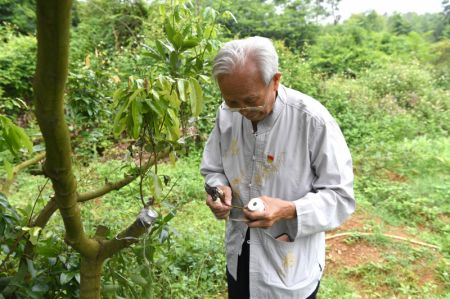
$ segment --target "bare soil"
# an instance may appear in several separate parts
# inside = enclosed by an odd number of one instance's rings
[[[389,247],[374,245],[363,238],[359,239],[358,238],[349,240],[344,236],[327,240],[326,259],[326,275],[331,275],[339,273],[346,269],[351,269],[369,263],[383,263],[387,254],[393,254],[400,257],[404,253],[399,250],[393,250]],[[404,227],[396,227],[385,224],[380,219],[368,214],[358,209],[353,216],[337,229],[327,233],[327,237],[346,232],[371,232],[372,225],[368,223],[382,224],[384,233],[411,239],[419,240],[418,236],[408,233]],[[421,258],[413,261],[408,266],[419,278],[417,285],[422,286],[428,283],[435,284],[440,291],[444,289],[443,283],[439,278],[436,269],[439,262],[442,258],[441,254],[435,249],[429,248],[435,258],[429,259]],[[349,284],[356,288],[363,298],[379,298],[371,294],[375,290],[379,296],[380,294],[391,295],[394,291],[383,286],[376,289],[369,290],[361,282],[362,277],[352,276],[347,277]],[[421,246],[405,242],[411,247],[416,248]],[[394,239],[393,242],[403,242]]]

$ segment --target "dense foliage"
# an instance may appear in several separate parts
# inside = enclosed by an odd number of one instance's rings
[[[341,127],[352,152],[356,177],[355,188],[359,205],[374,218],[379,217],[387,224],[405,227],[424,240],[442,247],[438,254],[394,245],[383,239],[365,239],[373,245],[409,253],[407,258],[390,253],[387,264],[371,263],[328,274],[320,290],[325,298],[353,298],[366,294],[353,289],[349,281],[357,277],[366,288],[382,296],[408,296],[442,298],[449,292],[448,260],[450,197],[449,175],[450,73],[450,4],[443,0],[443,12],[436,14],[397,14],[385,17],[369,11],[338,23],[338,1],[124,1],[89,0],[75,2],[73,10],[70,69],[66,93],[66,117],[69,122],[81,191],[105,182],[119,180],[122,172],[131,173],[142,157],[177,150],[166,162],[177,162],[174,166],[169,163],[153,168],[145,182],[136,182],[122,189],[86,203],[82,212],[87,230],[93,235],[96,222],[101,220],[115,232],[133,218],[145,196],[151,196],[162,216],[153,230],[134,247],[108,260],[103,278],[104,298],[189,298],[222,297],[225,290],[222,238],[223,224],[215,221],[203,204],[202,180],[197,171],[203,144],[214,123],[215,110],[220,101],[217,88],[210,76],[211,59],[221,42],[236,36],[263,35],[273,38],[280,55],[282,83],[315,97],[328,108]],[[5,1],[0,1],[0,163],[5,182],[16,176],[14,184],[0,195],[0,297],[37,298],[78,297],[78,255],[65,246],[62,221],[55,215],[46,228],[30,227],[30,221],[53,196],[46,177],[34,176],[39,167],[17,175],[13,167],[42,149],[42,140],[31,112],[32,85],[36,47],[34,32],[33,1]],[[437,280],[424,285],[411,266],[425,260],[432,262]],[[35,245],[38,255],[29,260],[24,252],[26,241]],[[362,230],[380,232],[383,226],[371,220]],[[334,24],[325,25],[318,22],[329,16],[334,17]]]

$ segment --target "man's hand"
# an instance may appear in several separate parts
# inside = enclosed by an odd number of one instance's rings
[[[215,201],[214,202],[212,198],[208,193],[206,203],[209,207],[217,219],[223,219],[227,218],[230,212],[231,208],[232,195],[231,188],[228,186],[218,186],[219,189],[223,191],[223,198],[221,198]]]
[[[284,219],[291,219],[296,218],[296,208],[294,203],[292,202],[270,197],[264,196],[258,197],[264,202],[265,207],[264,211],[251,211],[245,208],[243,211],[246,218],[249,219],[248,226],[252,228],[269,228],[278,221]]]

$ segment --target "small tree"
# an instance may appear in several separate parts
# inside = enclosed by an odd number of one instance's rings
[[[191,116],[197,117],[202,110],[203,96],[199,81],[208,82],[208,78],[201,74],[208,61],[206,53],[215,49],[217,42],[213,39],[217,33],[215,25],[217,13],[211,9],[195,23],[183,1],[177,1],[172,12],[166,14],[164,7],[159,8],[164,19],[164,38],[147,45],[149,60],[161,66],[151,71],[148,78],[130,78],[126,86],[117,90],[114,95],[115,106],[117,111],[114,121],[114,132],[118,137],[127,134],[133,139],[139,150],[139,165],[121,181],[107,183],[98,189],[84,193],[77,193],[77,182],[73,173],[71,140],[64,113],[64,95],[67,78],[71,4],[72,0],[37,0],[37,61],[34,85],[34,105],[36,118],[44,139],[46,151],[42,173],[51,180],[54,191],[54,195],[44,208],[34,219],[30,219],[28,226],[38,233],[47,223],[54,212],[59,210],[64,223],[66,243],[79,253],[81,258],[80,269],[80,298],[99,298],[102,267],[105,260],[139,240],[139,236],[145,233],[157,218],[157,213],[151,206],[154,200],[158,198],[162,183],[157,173],[156,165],[162,157],[173,156],[179,145],[180,138],[186,137],[187,130],[184,125]],[[107,227],[99,225],[94,236],[90,236],[85,232],[80,213],[81,203],[101,196],[114,190],[117,190],[137,179],[140,183],[140,195],[143,207],[138,216],[128,227],[111,239],[107,238]],[[21,267],[33,258],[33,243],[27,242],[21,262]],[[144,182],[150,185],[150,193],[141,188]],[[166,75],[155,74],[155,70],[168,73]],[[20,240],[25,234],[21,234],[16,240]],[[189,20],[187,24],[183,24],[182,20]]]

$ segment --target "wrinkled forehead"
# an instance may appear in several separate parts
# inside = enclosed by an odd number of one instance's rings
[[[264,83],[261,73],[256,64],[251,60],[247,60],[247,62],[242,65],[236,65],[230,73],[226,74],[219,75],[217,80],[222,90],[222,85],[232,85],[236,86],[245,85],[255,85],[259,86],[259,85]]]
[[[258,96],[261,92],[261,91],[265,89],[265,85],[259,73],[252,70],[246,69],[248,70],[241,70],[227,75],[223,75],[218,78],[218,84],[221,91],[222,95],[225,99],[239,99]]]

